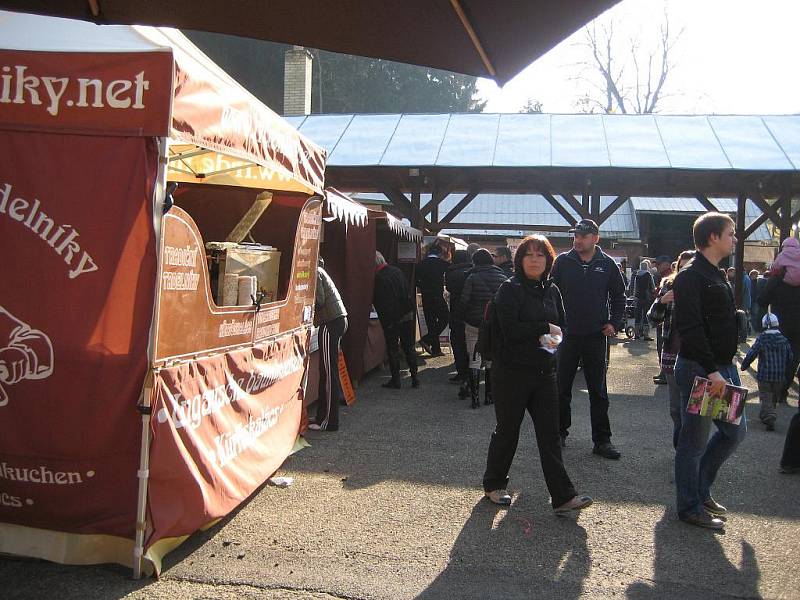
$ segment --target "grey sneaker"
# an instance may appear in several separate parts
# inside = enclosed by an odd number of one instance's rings
[[[567,502],[553,509],[556,514],[559,515],[567,514],[573,511],[578,511],[588,507],[593,503],[593,499],[591,497],[584,495],[577,495]]]
[[[504,489],[500,489],[498,490],[494,490],[489,492],[485,492],[485,496],[489,498],[489,500],[495,504],[503,506],[508,506],[512,503],[512,498],[510,494]]]

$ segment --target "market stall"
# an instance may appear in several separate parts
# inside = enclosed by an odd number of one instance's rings
[[[115,562],[158,572],[163,555],[193,532],[226,515],[262,484],[292,451],[299,430],[313,308],[315,274],[321,224],[324,154],[219,69],[176,30],[105,25],[0,12],[0,249],[7,258],[0,307],[0,551],[74,564]]]

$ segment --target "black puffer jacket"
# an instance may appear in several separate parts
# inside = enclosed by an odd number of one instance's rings
[[[531,280],[516,275],[500,286],[495,298],[496,315],[499,332],[493,327],[492,345],[493,357],[502,367],[522,369],[553,370],[555,365],[555,355],[543,350],[539,343],[539,336],[549,333],[551,323],[563,328],[564,320],[564,310],[560,291],[553,281],[549,279],[543,282]]]
[[[445,286],[450,295],[450,306],[454,307],[458,306],[463,289],[467,278],[473,266],[471,262],[464,262],[451,265],[445,274]]]
[[[456,312],[457,317],[473,327],[479,327],[482,322],[486,306],[502,283],[507,279],[506,274],[498,267],[494,265],[479,265],[472,268],[466,280]]]

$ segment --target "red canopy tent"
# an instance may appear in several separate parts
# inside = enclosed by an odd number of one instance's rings
[[[325,154],[227,76],[176,30],[125,26],[100,27],[84,22],[0,12],[0,251],[6,260],[0,306],[0,551],[77,564],[112,562],[159,569],[162,555],[194,531],[227,514],[266,480],[291,452],[297,438],[312,316]],[[214,222],[229,217],[228,202],[266,192],[271,205],[258,227],[282,251],[279,299],[267,305],[218,306],[211,296],[203,235]],[[186,210],[169,204],[167,182],[181,182],[177,199],[216,200],[216,211],[197,223]]]

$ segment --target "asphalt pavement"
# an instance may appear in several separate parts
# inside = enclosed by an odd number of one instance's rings
[[[713,494],[731,510],[724,535],[678,522],[674,509],[671,432],[666,386],[654,386],[652,376],[657,372],[654,342],[634,341],[614,344],[609,376],[613,441],[623,453],[619,462],[592,455],[587,390],[581,374],[576,379],[573,401],[573,426],[563,458],[578,491],[594,496],[595,504],[575,518],[555,517],[542,477],[531,422],[526,420],[511,475],[512,507],[501,509],[484,500],[480,483],[494,421],[492,406],[469,409],[469,401],[456,399],[457,387],[449,383],[451,356],[427,360],[421,371],[421,388],[411,389],[407,377],[400,391],[379,387],[389,376],[376,371],[361,382],[354,406],[343,408],[339,432],[308,432],[310,447],[290,457],[277,475],[295,478],[290,488],[263,486],[242,507],[212,529],[196,534],[166,558],[162,578],[133,581],[128,570],[112,565],[76,567],[10,557],[0,558],[0,597],[8,599],[35,598],[88,599],[200,598],[351,599],[626,598],[631,599],[800,598],[800,475],[779,475],[778,464],[788,421],[797,409],[797,391],[790,394],[790,406],[780,405],[776,432],[767,432],[757,419],[757,393],[747,405],[749,435],[721,471]],[[743,374],[743,383],[755,390],[752,374]]]

